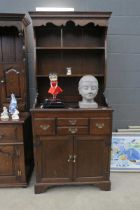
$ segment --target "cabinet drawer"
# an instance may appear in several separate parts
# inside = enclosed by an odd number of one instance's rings
[[[73,126],[70,126],[66,127],[57,127],[57,134],[60,135],[69,135],[84,134],[88,134],[88,127],[86,126],[81,126],[77,127]]]
[[[51,118],[47,119],[37,119],[37,117],[34,121],[34,133],[37,135],[55,135],[55,119]]]
[[[0,125],[0,142],[13,142],[14,139],[14,143],[16,141],[22,140],[23,139],[22,134],[20,131],[20,128],[17,126],[12,125],[14,124],[10,125],[7,125],[8,124],[4,125]]]
[[[95,134],[99,135],[97,134],[101,135],[99,134],[107,135],[111,134],[112,127],[111,124],[111,120],[109,119],[103,119],[105,118],[100,119],[94,118],[96,119],[92,118],[94,119],[90,119],[90,134]]]
[[[60,126],[71,126],[75,125],[82,126],[87,126],[88,124],[88,118],[61,118],[57,119],[57,125]]]

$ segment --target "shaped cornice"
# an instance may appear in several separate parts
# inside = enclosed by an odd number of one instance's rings
[[[19,30],[17,31],[21,31],[23,27],[23,23],[25,27],[26,26],[30,24],[30,22],[28,18],[27,18],[25,14],[8,13],[7,13],[0,13],[0,27],[15,27]]]
[[[101,26],[106,26],[106,28],[108,24],[108,20],[111,14],[111,12],[29,12],[29,13],[31,17],[33,26],[37,26],[46,25],[49,23],[51,23],[57,26],[64,26],[70,21],[74,22],[75,25],[84,26],[90,23],[93,23],[96,27],[96,25]]]

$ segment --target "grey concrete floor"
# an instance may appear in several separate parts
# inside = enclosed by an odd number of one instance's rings
[[[82,185],[78,186],[61,186],[53,187],[49,189],[44,193],[40,194],[34,194],[34,185],[35,179],[33,174],[29,186],[26,188],[0,188],[0,210],[140,210],[140,173],[121,173],[111,172],[112,191],[103,191],[91,185],[83,186]]]

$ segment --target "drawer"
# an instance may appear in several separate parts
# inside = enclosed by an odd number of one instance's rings
[[[99,119],[95,118],[91,118],[93,119],[90,119],[90,134],[94,134],[101,135],[99,134],[107,135],[111,134],[112,130],[112,124],[111,119],[107,119],[103,118]]]
[[[88,118],[60,118],[58,119],[57,120],[57,125],[60,126],[71,126],[75,125],[78,126],[76,125],[81,126],[88,126]]]
[[[60,135],[75,135],[80,134],[81,135],[86,134],[84,135],[88,134],[88,127],[86,126],[77,126],[79,127],[71,126],[67,126],[65,127],[57,127],[57,134]]]
[[[53,118],[41,119],[35,118],[33,123],[35,124],[33,126],[35,135],[55,135],[55,119]]]
[[[22,129],[19,128],[21,127],[11,124],[13,125],[9,125],[5,124],[6,125],[0,125],[0,142],[13,142],[14,139],[14,143],[16,141],[19,141],[23,139]]]

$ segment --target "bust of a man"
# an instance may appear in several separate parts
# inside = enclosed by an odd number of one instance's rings
[[[9,116],[8,111],[6,107],[3,107],[3,112],[1,114],[1,119],[4,120],[8,120],[9,118]]]
[[[98,108],[98,104],[94,101],[94,99],[96,96],[98,92],[98,82],[96,78],[94,76],[90,75],[86,75],[84,76],[80,79],[78,88],[79,92],[79,93],[82,97],[82,101],[79,101],[79,107],[82,108]]]

